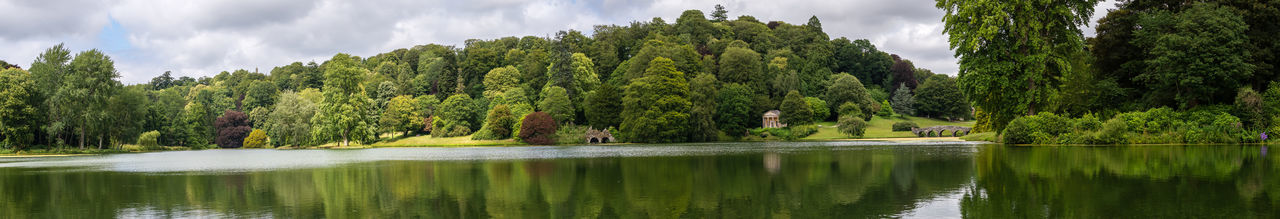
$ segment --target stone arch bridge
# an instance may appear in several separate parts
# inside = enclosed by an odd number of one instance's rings
[[[953,137],[957,137],[969,134],[971,130],[971,127],[949,126],[932,126],[934,127],[920,128],[912,128],[911,132],[917,136],[922,137],[941,137],[949,134]]]

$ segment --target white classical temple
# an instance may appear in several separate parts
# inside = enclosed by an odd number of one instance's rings
[[[770,110],[764,114],[762,120],[763,124],[762,127],[767,128],[778,128],[787,127],[787,125],[780,122],[780,116],[781,112],[778,110]]]

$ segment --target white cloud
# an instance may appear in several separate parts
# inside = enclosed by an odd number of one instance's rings
[[[166,70],[185,76],[207,76],[236,69],[268,71],[273,67],[297,61],[322,61],[339,52],[362,56],[429,43],[457,45],[470,38],[489,39],[508,36],[548,36],[559,30],[574,29],[589,33],[594,25],[625,25],[631,21],[646,21],[658,16],[673,24],[683,10],[698,9],[709,15],[714,4],[725,4],[731,18],[749,14],[761,20],[802,24],[815,15],[821,19],[824,29],[833,38],[869,39],[881,49],[914,61],[917,66],[954,76],[957,66],[941,29],[941,11],[933,7],[935,1],[923,0],[881,1],[865,0],[834,1],[812,0],[783,1],[751,0],[698,1],[674,0],[639,1],[619,0],[488,0],[466,1],[431,0],[424,1],[402,0],[362,1],[320,0],[257,1],[253,0],[205,1],[156,1],[134,0],[80,1],[38,1],[0,0],[0,45],[0,59],[25,66],[47,47],[65,41],[73,52],[104,47],[98,35],[113,17],[127,32],[127,40],[135,47],[126,54],[113,54],[124,83],[142,83]],[[1113,3],[1101,3],[1094,19],[1101,17]],[[1085,34],[1093,35],[1091,26]]]

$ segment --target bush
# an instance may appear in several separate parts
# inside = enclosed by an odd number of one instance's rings
[[[1128,124],[1124,120],[1117,118],[1113,118],[1102,124],[1100,131],[1096,133],[1093,143],[1092,141],[1087,143],[1100,144],[1122,144],[1127,142],[1126,135],[1129,131]]]
[[[1060,143],[1053,139],[1057,136],[1070,132],[1072,123],[1071,119],[1065,118],[1052,113],[1043,112],[1037,115],[1020,117],[1010,122],[1003,133],[1005,143],[1014,144],[1027,144],[1031,143],[1044,144],[1053,144]]]
[[[138,138],[137,144],[145,148],[159,148],[158,139],[161,133],[154,131],[143,132]]]
[[[535,112],[527,115],[521,123],[521,127],[519,137],[523,142],[538,145],[547,145],[554,144],[555,142],[554,136],[558,127],[556,121],[548,114],[544,112]]]
[[[863,136],[868,125],[866,121],[861,118],[850,116],[841,116],[837,123],[839,131],[844,134],[851,137],[858,138]]]
[[[880,110],[877,112],[877,116],[884,118],[888,118],[894,115],[894,111],[891,104],[887,101],[882,101]]]
[[[558,128],[555,133],[555,140],[556,144],[586,144],[585,134],[589,126],[571,125],[563,125]]]
[[[790,139],[796,139],[806,137],[815,133],[819,130],[816,125],[799,125],[797,126],[789,126],[790,132]]]
[[[246,148],[266,148],[267,138],[266,134],[263,130],[259,129],[253,129],[249,134],[244,140],[243,145]]]
[[[916,124],[912,122],[906,121],[902,122],[898,122],[893,124],[892,127],[892,131],[911,131],[913,127],[914,128],[918,128],[920,127]]]

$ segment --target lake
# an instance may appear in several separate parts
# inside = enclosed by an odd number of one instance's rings
[[[778,142],[603,146],[448,148],[385,148],[354,150],[216,150],[35,158],[0,158],[0,218],[223,217],[348,218],[592,218],[839,218],[896,217],[943,218],[1222,218],[1280,218],[1280,157],[1260,146],[1015,147],[961,143]]]

